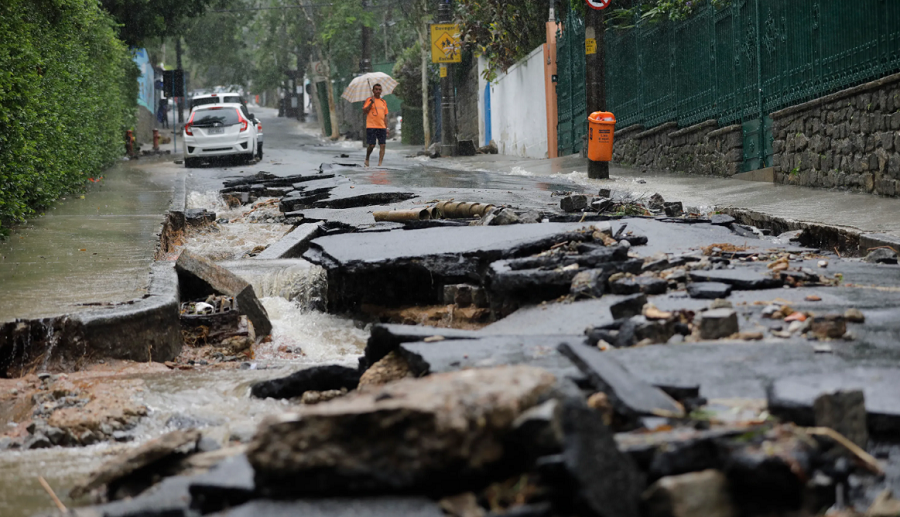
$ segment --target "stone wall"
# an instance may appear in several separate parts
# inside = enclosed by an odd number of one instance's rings
[[[742,137],[740,125],[736,125],[718,128],[716,121],[710,120],[678,130],[675,122],[661,125],[646,131],[639,125],[631,126],[615,132],[613,161],[621,164],[660,170],[666,170],[705,175],[724,176],[731,176],[739,172],[742,159]]]
[[[774,157],[775,181],[780,183],[829,188],[843,188],[890,196],[900,195],[900,73],[773,113]]]

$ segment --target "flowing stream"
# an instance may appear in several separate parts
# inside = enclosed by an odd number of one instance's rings
[[[301,262],[278,268],[254,268],[253,259],[230,263],[238,273],[252,283],[268,313],[273,326],[271,341],[256,345],[254,359],[239,369],[204,369],[135,375],[144,382],[144,389],[138,392],[138,401],[149,409],[149,413],[132,432],[135,439],[125,444],[107,443],[77,448],[58,447],[26,451],[10,450],[0,452],[0,515],[7,517],[25,517],[55,508],[36,478],[42,474],[67,506],[76,506],[87,501],[73,501],[64,496],[82,477],[104,462],[109,456],[178,427],[201,427],[206,435],[222,443],[251,436],[260,420],[266,415],[286,410],[289,404],[283,401],[253,399],[249,395],[250,386],[256,381],[284,376],[302,368],[326,363],[354,366],[365,345],[369,329],[352,320],[311,309],[326,294],[325,274],[321,268]],[[281,224],[236,222],[218,225],[218,231],[199,232],[188,241],[188,248],[221,259],[237,260],[257,246],[272,243],[286,231]],[[228,211],[215,195],[191,194],[190,205],[216,210],[220,218],[240,218],[241,210]]]

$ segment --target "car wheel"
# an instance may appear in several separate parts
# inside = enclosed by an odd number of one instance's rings
[[[262,160],[263,156],[263,144],[259,142],[258,147],[257,158],[260,160]]]

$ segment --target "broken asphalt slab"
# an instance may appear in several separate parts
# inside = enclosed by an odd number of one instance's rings
[[[850,367],[845,359],[836,354],[817,354],[811,343],[804,339],[798,339],[760,342],[722,341],[702,343],[690,343],[612,350],[605,352],[626,368],[636,377],[650,384],[667,390],[674,389],[682,390],[699,388],[700,395],[708,399],[721,398],[739,398],[766,399],[766,385],[779,379],[812,373],[835,374]]]
[[[581,343],[561,343],[558,350],[568,358],[586,375],[594,389],[606,393],[618,413],[632,417],[659,415],[659,413],[681,415],[684,410],[678,403],[661,390],[644,381],[640,377],[633,375],[609,353]]]
[[[413,373],[417,376],[433,373],[439,373],[476,368],[484,368],[505,365],[526,365],[543,368],[560,379],[569,378],[582,378],[581,373],[570,361],[556,350],[555,344],[566,341],[575,342],[584,340],[583,336],[495,336],[476,339],[448,340],[428,342],[417,342],[403,343],[399,345],[399,352],[408,362]]]
[[[586,231],[587,225],[555,223],[492,226],[433,228],[419,230],[345,234],[322,237],[313,240],[304,258],[328,270],[329,308],[338,312],[367,302],[384,306],[404,304],[435,304],[442,299],[443,285],[471,282],[478,283],[490,263],[496,260],[530,255],[545,250],[558,243],[583,238],[577,231]]]
[[[265,260],[295,258],[301,257],[308,247],[309,242],[320,235],[322,231],[322,225],[313,223],[302,224],[294,228],[278,241],[270,245],[261,253],[254,258],[258,260]]]
[[[825,374],[809,374],[782,378],[773,382],[768,391],[768,409],[775,415],[803,425],[815,425],[814,402],[818,396],[827,393],[860,389],[864,392],[868,426],[872,434],[884,436],[895,435],[900,429],[900,370],[896,368],[858,367]]]

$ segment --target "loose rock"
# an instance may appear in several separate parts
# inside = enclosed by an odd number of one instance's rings
[[[736,311],[729,309],[713,309],[700,314],[699,329],[699,337],[702,339],[717,339],[729,336],[738,332],[739,328]]]
[[[733,517],[737,515],[730,496],[727,478],[718,470],[705,470],[703,471],[665,477],[653,484],[642,496],[647,509],[647,515],[651,517]]]
[[[523,366],[477,369],[433,375],[422,379],[405,379],[384,386],[378,390],[352,395],[321,405],[302,407],[298,413],[269,418],[262,423],[246,454],[256,472],[256,483],[266,493],[312,493],[407,490],[418,487],[449,494],[463,492],[470,473],[484,470],[503,458],[505,450],[501,441],[519,414],[535,404],[555,384],[555,378],[544,370]]]

